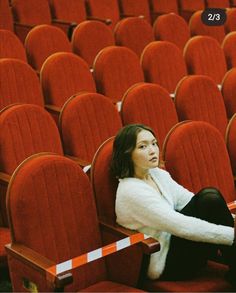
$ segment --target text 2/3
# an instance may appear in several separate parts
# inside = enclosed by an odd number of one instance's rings
[[[225,9],[213,8],[208,8],[203,11],[201,15],[202,22],[206,25],[211,26],[219,26],[224,24],[226,20],[226,14]]]

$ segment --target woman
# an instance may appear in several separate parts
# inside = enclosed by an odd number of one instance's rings
[[[119,180],[116,199],[116,208],[117,222],[124,227],[142,232],[158,240],[161,245],[161,250],[151,256],[148,275],[152,279],[179,280],[191,278],[198,273],[200,269],[204,267],[209,257],[216,255],[220,249],[225,260],[229,265],[230,269],[227,277],[232,283],[236,276],[236,247],[234,243],[234,222],[231,214],[224,199],[218,190],[214,188],[205,188],[195,195],[175,182],[167,171],[158,168],[159,160],[159,148],[154,132],[148,127],[140,124],[126,125],[116,136],[113,147],[112,170]]]

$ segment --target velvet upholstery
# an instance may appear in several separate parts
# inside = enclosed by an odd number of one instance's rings
[[[152,27],[145,19],[138,17],[128,17],[121,20],[117,23],[115,28],[114,31],[114,35],[116,43],[116,45],[123,46],[130,48],[132,50],[140,57],[141,54],[146,45],[151,42],[154,41],[154,37]]]
[[[199,35],[203,35],[210,36],[214,38],[221,44],[225,36],[225,32],[224,27],[223,25],[219,26],[211,26],[207,25],[202,22],[201,15],[203,11],[196,11],[191,17],[189,21],[189,25],[191,34],[193,36]]]
[[[71,42],[72,44],[73,52],[77,54],[83,58],[89,65],[91,68],[95,58],[99,51],[105,47],[113,45],[115,43],[113,34],[109,27],[105,24],[99,21],[92,20],[88,20],[82,22],[74,29]]]
[[[14,30],[13,23],[13,19],[9,4],[9,0],[0,0],[0,29],[4,29],[9,30],[13,32]]]
[[[122,97],[126,90],[132,85],[136,83],[144,80],[143,73],[139,61],[138,56],[134,52],[127,48],[123,47],[110,46],[100,51],[95,59],[94,64],[94,78],[96,82],[98,92],[103,94],[112,99],[113,102],[116,102],[122,99]]]
[[[15,172],[8,191],[7,204],[9,212],[11,232],[12,234],[12,243],[20,243],[57,263],[67,260],[93,250],[102,246],[98,221],[91,186],[88,178],[76,163],[62,156],[45,154],[31,157],[22,164]],[[108,280],[105,259],[101,259],[73,270],[73,283],[66,287],[66,291],[71,292],[79,291],[88,287],[93,286],[93,291],[111,291],[115,288],[119,291],[131,291],[131,288],[110,282],[104,282]],[[17,258],[10,256],[9,261],[10,272],[14,290],[17,291],[22,291],[22,277],[28,278],[36,283],[39,291],[52,291],[48,283],[42,280],[36,272],[18,261]],[[22,205],[27,204],[27,208],[22,209]]]
[[[230,1],[228,0],[205,0],[206,6],[208,8],[226,8],[230,7]]]
[[[188,120],[197,120],[204,121],[208,122],[217,128],[221,133],[224,137],[228,121],[225,107],[224,102],[222,95],[214,81],[210,77],[201,75],[193,75],[185,77],[181,80],[176,89],[175,100],[175,105],[178,115],[179,121]]]
[[[40,106],[44,105],[43,97],[38,77],[35,71],[26,63],[20,60],[12,59],[9,58],[5,59],[0,59],[0,85],[1,83],[0,92],[0,109],[1,109],[10,104],[15,103],[28,103],[35,104]]]
[[[141,123],[149,126],[153,129],[157,136],[157,140],[161,149],[165,137],[168,132],[178,121],[176,110],[174,104],[167,91],[159,85],[147,83],[139,83],[130,88],[125,94],[122,101],[121,111],[121,115],[122,119],[124,125],[135,123]]]
[[[22,104],[20,105],[13,105],[3,110],[0,114],[0,126],[1,130],[0,135],[0,141],[1,145],[0,150],[0,161],[1,171],[11,175],[19,164],[26,158],[34,153],[43,152],[52,152],[60,154],[63,154],[59,132],[55,123],[49,113],[40,106],[28,104]]]
[[[189,122],[184,122],[177,124],[177,126],[170,131],[165,141],[163,149],[163,154],[166,170],[172,175],[173,179],[191,191],[196,193],[205,187],[213,186],[219,189],[227,202],[234,201],[236,196],[233,177],[228,154],[224,139],[219,131],[213,126],[206,122],[200,121],[193,121]]]
[[[176,46],[182,50],[189,39],[190,37],[190,30],[188,25],[184,19],[180,16],[174,13],[170,13],[159,16],[153,24],[154,35],[156,40],[167,41],[174,43]]]
[[[103,221],[112,225],[116,225],[115,206],[116,191],[118,183],[118,181],[111,173],[109,168],[111,160],[113,144],[114,138],[110,138],[100,147],[95,156],[93,161],[91,175],[91,179],[93,187],[99,218]],[[224,292],[231,291],[232,289],[224,278],[227,268],[226,266],[213,262],[209,262],[207,268],[194,279],[183,281],[173,281],[151,280],[146,277],[146,271],[142,269],[142,283],[141,288],[150,292],[189,292],[191,289],[191,292]],[[178,264],[176,264],[176,268],[178,269]]]
[[[150,13],[149,4],[148,0],[135,0],[137,1],[129,0],[117,0],[119,1],[120,9],[122,16],[127,17],[131,16],[144,17],[145,20],[150,23],[151,21]]]
[[[11,242],[10,231],[9,229],[4,227],[0,227],[0,267],[7,264],[7,260],[6,256],[5,245]]]
[[[223,78],[227,70],[225,58],[223,50],[220,46],[218,42],[213,38],[208,36],[195,36],[190,39],[187,43],[184,50],[184,55],[188,70],[188,74],[200,74],[207,75],[213,78],[213,79],[217,84],[221,84]]]
[[[147,45],[143,51],[141,58],[141,63],[144,73],[145,79],[147,82],[156,83],[160,85],[166,89],[169,93],[173,93],[177,84],[181,78],[187,74],[186,66],[182,54],[181,50],[175,45],[169,42],[165,41],[155,41]]]
[[[155,15],[157,16],[163,14],[171,13],[172,12],[178,14],[178,4],[177,0],[167,0],[169,1],[163,0],[151,0],[150,2],[151,10],[154,14],[155,17]]]
[[[106,97],[97,93],[82,93],[69,99],[62,109],[59,121],[60,130],[62,135],[63,145],[65,153],[76,157],[83,161],[87,162],[87,164],[91,164],[94,155],[101,143],[111,136],[115,135],[122,126],[120,116],[114,104]]]
[[[23,45],[19,39],[12,31],[3,29],[0,29],[0,58],[13,58],[21,60],[27,62],[26,56],[25,49]],[[1,6],[0,8],[1,10]]]
[[[60,107],[73,95],[81,91],[88,91],[95,92],[96,90],[94,81],[88,65],[82,58],[72,53],[66,52],[59,52],[53,54],[47,58],[43,65],[41,69],[40,76],[41,83],[44,96],[46,103]]]
[[[234,31],[235,32],[228,33],[225,38],[222,44],[222,46],[225,56],[227,64],[228,69],[233,68],[231,67],[236,67],[236,49],[235,51],[236,45],[235,47],[236,41],[236,32]]]
[[[190,18],[194,12],[200,10],[204,10],[205,8],[205,1],[203,0],[196,0],[192,1],[186,0],[179,0],[179,9],[180,15],[186,19],[186,21],[189,21]]]
[[[234,176],[236,176],[236,139],[236,114],[234,114],[230,121],[229,121],[226,133],[226,143],[230,159],[231,163],[232,169]]]
[[[228,118],[230,119],[236,112],[236,101],[235,97],[236,87],[236,68],[233,68],[227,72],[223,80],[222,87],[222,94],[223,96],[226,109]]]
[[[109,19],[113,22],[108,26],[112,29],[114,29],[115,26],[118,21],[119,21],[120,17],[119,8],[117,0],[98,0],[100,1],[94,0],[86,0],[87,6],[88,15],[94,17],[102,19]]]
[[[232,9],[227,9],[226,12],[226,21],[224,26],[225,28],[226,33],[228,33],[236,30],[236,9],[234,8],[230,8]]]
[[[79,23],[85,20],[86,20],[85,0],[49,0],[50,7],[52,16],[55,19],[63,20],[65,21]]]
[[[29,64],[36,70],[40,70],[43,63],[46,59],[48,57],[54,53],[59,52],[72,52],[71,45],[67,37],[63,31],[55,26],[44,24],[42,25],[38,25],[31,29],[27,36],[25,40],[25,47]]]

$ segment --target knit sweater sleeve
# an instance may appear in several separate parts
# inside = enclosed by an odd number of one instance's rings
[[[164,231],[182,238],[194,241],[228,245],[233,244],[234,234],[234,229],[231,227],[221,225],[217,225],[197,218],[183,215],[176,211],[162,198],[156,194],[152,188],[143,183],[126,182],[120,185],[117,192],[116,210],[117,218],[117,222],[122,225],[132,229],[136,229],[144,227],[149,227],[158,231]]]

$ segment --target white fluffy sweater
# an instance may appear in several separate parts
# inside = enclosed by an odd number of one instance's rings
[[[151,279],[155,279],[159,278],[163,271],[165,266],[166,257],[169,249],[170,239],[171,234],[187,239],[200,242],[204,242],[228,245],[232,245],[234,237],[234,229],[231,227],[213,224],[197,218],[186,216],[178,212],[188,203],[194,194],[178,184],[173,180],[168,172],[158,168],[150,169],[150,174],[161,190],[162,195],[155,189],[140,179],[134,178],[130,178],[120,179],[117,191],[116,202],[116,207],[117,222],[124,227],[142,232],[158,240],[162,248],[151,256],[148,275]]]

